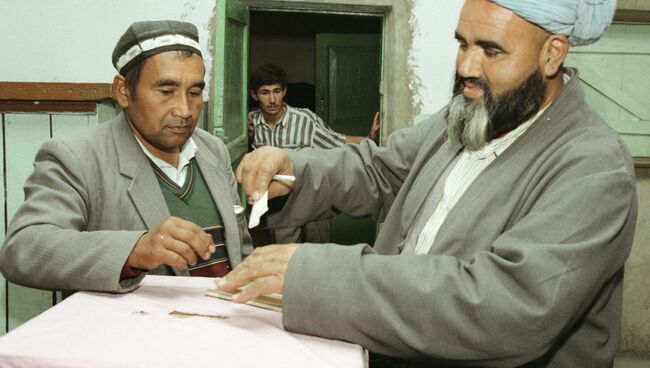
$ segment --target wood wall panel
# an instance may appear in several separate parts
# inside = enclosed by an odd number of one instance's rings
[[[97,105],[92,109],[93,114],[83,113],[40,113],[0,114],[3,124],[0,125],[4,139],[1,143],[5,143],[0,150],[0,160],[6,173],[5,179],[7,198],[4,197],[5,190],[0,190],[0,202],[5,206],[0,212],[0,223],[3,227],[0,231],[0,242],[4,241],[5,229],[4,208],[7,208],[7,223],[24,200],[23,187],[25,181],[33,170],[33,163],[36,153],[44,141],[53,136],[59,136],[95,126],[115,116],[119,111],[112,102],[104,102]],[[0,277],[0,335],[16,327],[50,307],[55,303],[61,300],[61,292],[56,293],[28,288],[5,282],[4,278]],[[8,160],[1,160],[5,155]]]
[[[0,203],[2,204],[2,208],[0,208],[0,244],[4,243],[4,236],[6,231],[5,216],[5,198],[4,194],[6,189],[5,187],[4,172],[5,167],[4,158],[4,114],[0,114],[0,159],[2,174],[2,178],[3,178],[0,190]],[[7,283],[4,277],[0,273],[0,336],[7,330],[7,317],[6,313],[7,293]]]
[[[6,204],[8,222],[24,200],[23,185],[28,176],[32,173],[34,157],[41,144],[50,137],[50,116],[46,114],[5,114],[5,152],[7,193]],[[51,306],[52,300],[51,292],[28,288],[8,282],[7,296],[8,300],[8,319],[7,323],[10,330],[37,315]]]
[[[592,45],[572,48],[566,63],[569,66],[577,66],[580,71],[580,76],[585,86],[587,102],[618,131],[633,155],[638,158],[650,157],[650,89],[650,24],[611,24],[601,40]]]

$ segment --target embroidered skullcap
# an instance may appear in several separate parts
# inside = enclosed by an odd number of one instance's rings
[[[541,27],[552,34],[560,34],[568,36],[570,44],[575,46],[591,44],[599,39],[612,20],[616,6],[616,0],[493,0],[499,5],[509,9],[528,21]]]
[[[190,51],[202,57],[198,42],[198,30],[193,24],[185,22],[172,20],[163,20],[159,21],[146,21],[133,23],[120,38],[115,47],[112,54],[112,63],[120,74],[124,74],[133,66],[142,60],[159,53],[170,51]]]

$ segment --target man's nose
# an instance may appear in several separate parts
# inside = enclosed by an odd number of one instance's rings
[[[270,95],[270,99],[268,100],[272,103],[275,103],[276,102],[276,98],[275,94],[271,93]]]
[[[173,116],[185,119],[189,119],[192,115],[189,101],[188,96],[184,95],[179,95],[175,106],[172,112]]]
[[[457,57],[457,71],[458,75],[464,78],[482,78],[482,50],[479,48],[474,48],[459,53]]]

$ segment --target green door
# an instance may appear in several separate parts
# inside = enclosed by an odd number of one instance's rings
[[[381,34],[316,34],[316,112],[335,131],[349,135],[366,136],[375,113],[380,110],[380,95],[379,91],[381,66]]]
[[[343,134],[363,136],[367,135],[374,115],[380,108],[381,38],[381,34],[316,34],[316,111],[332,129]],[[341,214],[332,219],[331,232],[331,241],[341,244],[373,243],[376,235],[376,224],[369,218],[357,219]]]
[[[230,153],[232,161],[235,165],[247,151],[246,117],[247,111],[247,84],[248,34],[249,14],[248,7],[236,0],[218,0],[216,5],[215,26],[212,96],[210,106],[213,134],[220,137],[226,144]]]

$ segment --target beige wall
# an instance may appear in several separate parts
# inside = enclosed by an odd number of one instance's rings
[[[639,201],[639,211],[635,239],[632,252],[626,264],[623,315],[623,338],[621,348],[622,353],[627,354],[650,357],[650,230],[650,168],[636,169],[637,177],[637,185]]]

